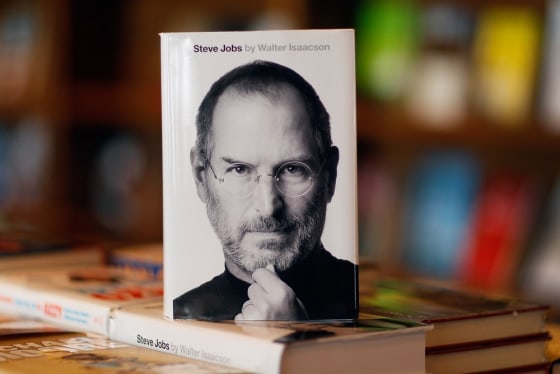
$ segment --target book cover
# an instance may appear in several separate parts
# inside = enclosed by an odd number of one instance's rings
[[[332,373],[350,372],[355,373],[392,372],[425,373],[424,345],[426,332],[432,326],[407,321],[368,315],[354,321],[231,321],[173,320],[163,317],[163,306],[160,302],[139,304],[121,308],[115,311],[111,323],[110,337],[115,340],[150,349],[260,373],[280,373],[309,372]]]
[[[427,333],[426,348],[463,343],[543,333],[545,329],[546,316],[549,309],[547,305],[511,298],[492,296],[458,290],[427,282],[385,278],[376,280],[369,296],[362,293],[360,300],[360,310],[370,313],[421,322],[434,325],[434,329]]]
[[[148,277],[142,272],[137,273],[121,269],[108,267],[79,267],[75,268],[38,270],[4,273],[0,274],[0,308],[2,312],[40,319],[44,321],[80,331],[87,331],[107,335],[111,313],[114,309],[125,305],[147,300],[161,299],[163,292],[163,285],[161,281]]]
[[[294,30],[274,31],[187,33],[161,33],[162,63],[165,313],[167,317],[182,319],[231,320],[276,320],[354,319],[357,315],[356,131],[354,41],[354,30]]]
[[[0,343],[0,372],[5,373],[23,373],[56,372],[68,374],[81,374],[94,373],[98,374],[125,373],[198,373],[246,373],[244,371],[185,357],[180,357],[137,347],[113,341],[103,336],[74,332],[60,333],[42,333],[22,334],[9,337],[3,337]]]
[[[49,324],[37,319],[23,318],[5,314],[0,314],[0,339],[4,340],[8,337],[23,334],[35,334],[58,333],[68,332],[65,329]]]

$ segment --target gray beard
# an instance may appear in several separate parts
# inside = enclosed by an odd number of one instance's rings
[[[270,264],[274,265],[275,269],[281,272],[289,269],[295,264],[307,257],[313,250],[319,241],[323,230],[326,211],[326,201],[321,204],[313,204],[302,219],[293,216],[276,218],[272,217],[262,217],[250,222],[243,222],[233,231],[228,229],[224,215],[220,213],[216,202],[210,197],[207,206],[208,217],[223,247],[224,255],[230,259],[242,269],[250,273],[259,268],[263,268]],[[240,246],[241,241],[246,232],[263,231],[295,232],[296,235],[292,245],[280,247],[276,241],[262,241],[258,253],[249,253]]]

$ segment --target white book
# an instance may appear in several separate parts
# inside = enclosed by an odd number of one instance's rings
[[[35,318],[77,331],[85,331],[108,335],[111,312],[116,308],[146,300],[160,300],[163,293],[163,283],[143,274],[110,267],[95,267],[89,268],[79,267],[74,268],[21,271],[0,274],[0,312],[16,315]]]
[[[360,373],[425,373],[425,334],[432,326],[405,321],[371,316],[353,321],[323,322],[243,321],[210,321],[166,319],[162,315],[163,308],[161,302],[139,304],[115,310],[111,323],[110,337],[117,341],[208,362],[260,373],[341,373],[345,372]]]
[[[354,30],[313,30],[182,33],[161,33],[163,137],[164,233],[164,315],[170,318],[216,320],[289,320],[356,319],[358,311],[357,289],[356,120]]]

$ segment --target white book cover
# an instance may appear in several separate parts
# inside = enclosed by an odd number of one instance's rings
[[[109,267],[94,267],[90,268],[79,267],[75,268],[22,271],[0,274],[0,312],[34,318],[79,331],[86,331],[108,335],[109,321],[112,311],[117,308],[142,301],[151,300],[160,300],[163,294],[163,287],[162,282],[147,276],[143,273]]]
[[[146,303],[121,308],[115,311],[110,326],[110,339],[154,350],[258,373],[345,373],[425,373],[425,336],[432,326],[407,321],[362,314],[359,319],[351,321],[231,321],[172,320],[163,317],[163,303]]]
[[[213,320],[289,320],[356,319],[358,309],[357,280],[356,147],[356,117],[354,31],[349,29],[313,30],[182,33],[161,33],[163,141],[164,227],[164,315],[171,318]]]

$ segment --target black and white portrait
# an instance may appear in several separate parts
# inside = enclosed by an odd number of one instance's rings
[[[284,64],[264,59],[246,61],[227,70],[207,85],[196,107],[187,113],[193,116],[194,128],[182,134],[191,141],[181,145],[185,149],[177,154],[168,167],[175,168],[183,161],[181,177],[191,179],[185,194],[191,194],[188,204],[182,205],[180,198],[172,206],[173,214],[166,214],[165,227],[165,261],[166,303],[172,307],[172,317],[180,319],[227,320],[296,320],[351,319],[357,318],[357,264],[355,258],[355,228],[349,226],[355,219],[355,175],[354,164],[355,152],[349,139],[342,138],[345,147],[338,146],[333,135],[333,119],[322,94],[300,73]],[[331,214],[331,205],[343,184],[341,203],[349,205]],[[197,238],[205,225],[215,240]],[[339,172],[344,158],[349,158],[350,171]],[[332,249],[326,237],[331,234],[331,243],[345,248]],[[178,186],[173,185],[173,194],[180,193]],[[348,131],[353,134],[352,123],[347,123]],[[324,75],[326,80],[335,78]]]

